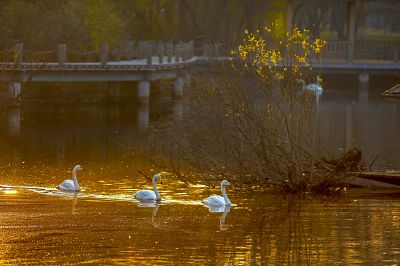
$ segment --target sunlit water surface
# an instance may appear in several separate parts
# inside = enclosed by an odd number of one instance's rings
[[[243,191],[228,188],[228,194],[234,204],[233,208],[209,209],[201,204],[201,199],[211,194],[219,193],[218,187],[211,188],[203,185],[187,186],[163,172],[163,185],[159,185],[163,200],[159,203],[141,204],[133,198],[134,192],[142,188],[150,188],[150,182],[141,173],[150,176],[159,171],[147,158],[148,150],[139,148],[148,133],[147,125],[164,113],[173,112],[173,108],[159,110],[153,106],[146,110],[123,106],[67,106],[33,105],[16,109],[2,115],[0,133],[0,264],[16,265],[29,263],[44,264],[86,264],[107,265],[116,264],[147,265],[151,264],[242,265],[280,265],[284,264],[307,265],[398,265],[400,261],[400,193],[395,191],[371,191],[355,189],[334,197],[300,196],[282,194],[268,190],[263,192]],[[362,147],[366,160],[380,155],[375,167],[399,170],[400,160],[398,134],[400,127],[400,102],[364,95],[365,91],[329,90],[322,95],[318,106],[319,140],[329,154],[336,155],[355,145]],[[83,191],[78,193],[58,192],[54,187],[70,176],[72,167],[79,163],[88,170],[77,173]]]

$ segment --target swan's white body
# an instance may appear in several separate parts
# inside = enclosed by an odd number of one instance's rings
[[[158,191],[157,186],[157,181],[160,180],[161,180],[161,178],[160,174],[156,174],[153,178],[153,187],[154,191],[150,190],[141,190],[135,193],[134,197],[139,200],[161,200],[161,197]]]
[[[72,174],[72,180],[68,179],[69,180],[64,180],[61,184],[56,187],[61,190],[72,191],[79,191],[81,190],[78,182],[76,173],[80,170],[84,170],[80,165],[76,165],[73,169]]]
[[[226,212],[228,213],[230,211],[231,207],[231,205],[216,206],[212,205],[205,205],[208,209],[209,212],[214,213],[222,213]]]
[[[316,96],[320,96],[322,94],[323,90],[323,89],[320,83],[320,79],[318,75],[316,81],[318,82],[314,83],[306,84],[304,80],[301,80],[302,84],[304,90],[307,90],[312,92],[316,94]]]
[[[230,185],[230,184],[227,180],[223,180],[221,183],[221,191],[223,196],[214,195],[207,198],[202,201],[204,204],[212,206],[231,206],[231,203],[228,197],[227,196],[225,186]]]

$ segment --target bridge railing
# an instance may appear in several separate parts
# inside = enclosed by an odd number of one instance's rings
[[[327,46],[324,50],[323,54],[323,58],[328,61],[331,60],[344,60],[348,61],[359,60],[381,60],[398,62],[400,58],[400,41],[385,41],[363,40],[358,40],[354,42],[340,41],[332,40],[327,41]]]
[[[368,59],[381,60],[391,60],[398,61],[398,54],[400,46],[400,41],[364,41],[360,40],[355,43],[355,57],[358,58]]]
[[[98,49],[94,50],[85,51],[70,47],[64,43],[59,44],[53,49],[37,51],[24,47],[24,43],[17,43],[12,47],[8,49],[0,50],[0,62],[15,63],[16,65],[22,63],[57,63],[61,65],[69,63],[100,62],[103,66],[112,61],[116,62],[124,60],[143,60],[143,64],[159,64],[183,62],[188,60],[196,56],[210,59],[224,56],[221,52],[226,49],[222,48],[220,44],[211,44],[207,43],[195,46],[193,41],[173,43],[174,42],[150,41],[130,41],[123,44],[117,45],[111,48],[108,44],[102,44]],[[355,60],[380,60],[400,62],[400,41],[377,41],[359,40],[353,43],[345,41],[330,40],[322,54],[322,57],[326,62],[338,60],[351,62]]]
[[[327,45],[325,49],[323,50],[323,54],[324,58],[339,58],[343,59],[348,58],[349,49],[350,43],[346,41],[327,41]]]
[[[173,43],[174,42],[150,41],[131,41],[124,44],[116,45],[113,49],[106,43],[102,44],[98,49],[85,51],[80,50],[69,47],[66,43],[60,43],[53,49],[42,51],[34,51],[26,48],[23,43],[17,43],[12,48],[0,51],[0,62],[11,62],[16,64],[27,63],[57,63],[61,65],[68,63],[89,62],[99,62],[104,65],[110,62],[116,62],[124,60],[144,60],[144,64],[158,64],[184,62],[196,56],[196,52],[193,41]],[[214,56],[218,56],[218,46],[206,44],[203,49],[203,55]]]

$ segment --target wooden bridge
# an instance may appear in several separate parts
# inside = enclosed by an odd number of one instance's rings
[[[193,41],[182,43],[147,41],[140,41],[136,42],[129,42],[122,48],[121,44],[110,50],[108,44],[102,44],[97,51],[77,51],[73,49],[67,49],[67,44],[60,44],[54,49],[43,51],[32,51],[24,48],[23,43],[18,43],[12,48],[0,52],[0,81],[24,81],[28,80],[35,81],[108,81],[131,80],[136,81],[145,79],[152,80],[173,78],[177,76],[174,70],[183,69],[199,61],[220,60],[225,60],[229,57],[222,55],[220,45],[214,44],[205,44],[195,49]],[[328,40],[327,45],[322,54],[322,62],[313,62],[312,67],[321,69],[328,72],[372,72],[376,73],[399,70],[400,60],[400,41],[346,41]]]
[[[103,44],[98,51],[77,52],[72,50],[68,52],[66,44],[59,44],[56,49],[47,51],[32,51],[24,49],[23,43],[19,43],[13,48],[2,52],[0,59],[0,80],[10,83],[9,90],[11,95],[18,95],[21,91],[21,83],[29,81],[34,82],[85,82],[108,81],[138,81],[138,97],[141,102],[147,103],[150,93],[150,82],[158,80],[174,80],[174,93],[178,96],[182,95],[184,83],[187,78],[187,68],[199,62],[227,59],[219,56],[219,45],[204,44],[196,56],[193,42],[179,43],[174,44],[171,42],[167,43],[151,41],[141,41],[136,43],[129,42],[124,49],[119,46],[111,52],[107,44]]]

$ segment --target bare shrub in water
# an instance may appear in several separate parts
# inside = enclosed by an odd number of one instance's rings
[[[315,123],[316,97],[314,93],[303,91],[300,81],[309,79],[311,71],[309,64],[312,56],[318,56],[326,42],[318,39],[312,41],[309,32],[295,29],[283,39],[279,40],[272,38],[270,29],[266,28],[265,36],[261,37],[260,33],[252,34],[247,32],[243,43],[237,50],[232,52],[236,59],[232,61],[233,69],[220,71],[212,76],[205,74],[193,81],[185,96],[185,111],[180,119],[169,119],[157,126],[153,136],[154,148],[169,158],[173,170],[183,179],[189,182],[194,180],[185,178],[180,169],[191,170],[191,175],[204,180],[220,180],[224,176],[237,183],[263,186],[270,185],[292,191],[310,191],[329,192],[339,189],[341,184],[336,177],[341,174],[331,165],[322,160],[315,143]]]

